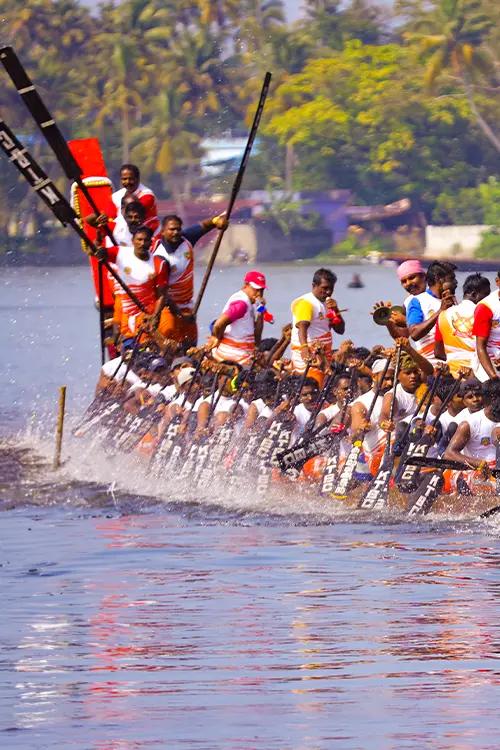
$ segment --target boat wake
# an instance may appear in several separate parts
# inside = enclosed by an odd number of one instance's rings
[[[424,518],[410,519],[406,514],[393,510],[382,513],[368,512],[350,508],[335,500],[328,501],[316,495],[304,484],[273,486],[263,498],[248,484],[232,487],[225,476],[214,474],[209,487],[192,489],[188,483],[169,478],[159,481],[148,471],[148,459],[137,455],[108,454],[99,442],[70,436],[65,437],[62,466],[56,470],[52,469],[53,439],[31,426],[28,430],[0,443],[0,508],[4,510],[26,507],[59,507],[93,513],[129,513],[167,512],[178,516],[180,521],[187,520],[208,524],[323,525],[346,523],[401,525],[428,531],[437,526],[441,529],[448,527],[459,533],[482,531],[500,537],[500,512],[487,519],[480,519],[477,512],[432,513]],[[491,497],[489,505],[495,505],[495,498]]]

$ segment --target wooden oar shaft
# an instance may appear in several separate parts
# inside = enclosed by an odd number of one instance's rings
[[[271,73],[267,72],[265,75],[257,108],[255,114],[239,169],[234,182],[226,212],[226,219],[229,220],[243,180],[244,175],[251,151],[261,118],[270,85],[271,77]],[[196,315],[199,309],[204,294],[220,247],[225,230],[220,230],[213,248],[197,298],[193,308],[193,314]]]
[[[61,386],[59,390],[58,415],[56,433],[56,441],[54,458],[53,463],[53,468],[55,469],[59,468],[62,446],[65,412],[66,390],[66,386]]]

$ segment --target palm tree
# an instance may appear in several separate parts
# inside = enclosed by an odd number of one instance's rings
[[[479,127],[490,142],[500,153],[500,138],[480,113],[475,100],[473,82],[478,74],[494,76],[494,67],[490,56],[486,53],[483,44],[492,27],[493,20],[482,12],[480,0],[438,0],[434,12],[421,24],[429,27],[423,31],[408,32],[404,35],[407,40],[416,42],[423,57],[428,57],[424,80],[428,89],[432,90],[438,79],[448,70],[461,81],[472,113]]]
[[[189,183],[193,167],[199,165],[201,153],[200,146],[200,135],[185,127],[191,112],[185,88],[177,86],[167,86],[148,104],[148,122],[131,131],[132,153],[146,173],[155,172],[160,175],[165,189],[169,187],[174,195],[179,211],[181,211],[182,197],[190,192]],[[184,182],[184,189],[179,187],[180,182]]]

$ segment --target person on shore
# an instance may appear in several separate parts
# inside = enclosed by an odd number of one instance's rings
[[[457,378],[462,368],[472,369],[475,350],[475,337],[472,332],[473,330],[476,305],[483,299],[489,295],[491,290],[489,279],[477,273],[467,277],[463,286],[463,301],[440,312],[435,327],[434,355],[437,359],[446,361],[452,375]]]
[[[437,362],[434,352],[435,326],[440,313],[457,304],[454,295],[457,284],[455,273],[456,266],[448,262],[434,261],[429,267],[426,274],[427,289],[423,292],[412,296],[407,306],[407,323],[411,339],[415,344],[416,350],[434,364]]]
[[[196,320],[193,314],[194,280],[194,268],[193,249],[195,244],[206,234],[213,229],[224,230],[227,226],[227,221],[224,213],[217,216],[202,220],[200,223],[183,230],[181,218],[173,214],[165,216],[162,221],[160,234],[153,246],[153,253],[155,257],[163,260],[167,266],[168,284],[164,308],[159,325],[159,330],[162,335],[183,344],[186,348],[196,346],[198,334]]]
[[[304,372],[307,366],[312,361],[316,349],[322,350],[326,357],[330,357],[333,350],[332,331],[342,335],[345,331],[345,323],[339,310],[337,303],[332,296],[337,278],[335,274],[328,269],[320,268],[313,276],[311,292],[301,295],[292,302],[291,309],[293,319],[291,341],[293,371],[300,374]]]
[[[497,289],[481,300],[475,309],[472,333],[476,338],[476,354],[473,367],[475,376],[482,382],[500,377],[500,269],[496,278]]]
[[[263,313],[255,311],[255,304],[264,305],[263,292],[267,288],[265,276],[260,272],[255,270],[247,273],[244,279],[243,287],[237,292],[230,296],[223,309],[222,313],[213,325],[212,334],[207,343],[206,347],[216,361],[230,361],[245,365],[250,363],[260,342],[263,326]]]

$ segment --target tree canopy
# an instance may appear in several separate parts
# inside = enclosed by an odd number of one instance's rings
[[[500,119],[500,4],[492,0],[398,0],[394,13],[370,0],[305,0],[303,18],[287,24],[282,0],[123,0],[119,3],[104,2],[93,12],[75,0],[24,0],[2,0],[3,41],[13,45],[67,137],[99,136],[113,177],[122,161],[138,161],[145,179],[163,195],[208,193],[222,185],[200,174],[203,138],[246,132],[265,69],[273,72],[272,90],[261,126],[259,142],[247,175],[246,186],[264,189],[281,181],[289,189],[350,189],[358,203],[381,203],[409,197],[427,219],[451,220],[454,196],[466,203],[468,193],[497,175],[500,164],[500,137],[496,126]],[[6,78],[0,92],[2,116],[51,169],[50,155]],[[32,210],[32,200],[3,160],[0,164],[1,226],[4,230],[13,211]]]

